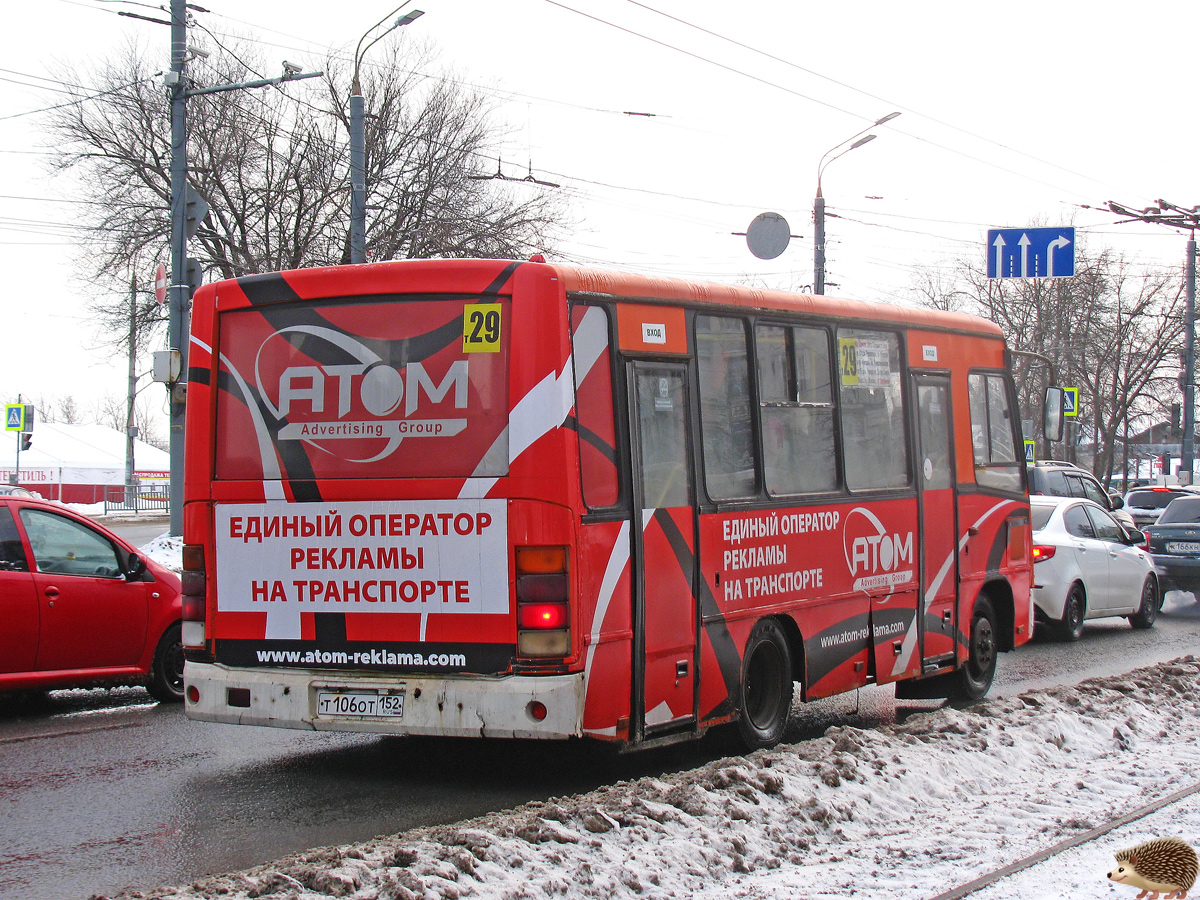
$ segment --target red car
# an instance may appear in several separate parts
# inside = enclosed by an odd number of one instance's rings
[[[0,496],[0,690],[59,688],[143,683],[159,702],[180,702],[183,698],[183,655],[181,641],[181,597],[179,576],[151,560],[141,558],[132,546],[94,521],[55,504],[25,497]]]

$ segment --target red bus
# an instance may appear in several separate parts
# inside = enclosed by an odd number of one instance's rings
[[[1027,642],[1032,631],[1030,519],[1016,395],[1000,328],[966,315],[546,264],[535,261],[407,261],[252,276],[205,286],[195,296],[188,377],[184,576],[187,715],[198,720],[324,730],[559,739],[585,736],[637,747],[697,737],[716,724],[734,722],[748,747],[779,742],[797,686],[804,701],[894,681],[899,695],[982,697],[992,682],[997,653]]]

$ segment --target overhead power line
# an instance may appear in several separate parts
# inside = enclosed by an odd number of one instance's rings
[[[733,45],[808,74],[887,105],[921,117],[944,127],[1039,163],[1098,184],[1104,183],[1095,178],[1033,155],[909,107],[895,101],[831,77],[720,33],[703,27],[687,20],[677,17],[635,0],[625,0],[633,5]],[[867,117],[857,116],[865,121]]]

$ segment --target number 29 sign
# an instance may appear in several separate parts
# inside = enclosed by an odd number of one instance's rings
[[[501,303],[474,303],[465,305],[463,332],[463,353],[488,352],[495,353],[500,351],[501,323]]]

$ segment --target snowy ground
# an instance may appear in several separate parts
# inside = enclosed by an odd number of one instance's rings
[[[587,794],[532,804],[453,825],[421,829],[356,845],[310,851],[246,872],[212,876],[188,885],[120,896],[186,899],[202,898],[448,898],[696,898],[700,900],[787,900],[858,897],[926,900],[1200,782],[1200,658],[1187,658],[1081,684],[914,715],[901,724],[868,730],[835,726],[820,739],[720,760],[686,773],[616,784]],[[1200,792],[1000,881],[971,896],[988,900],[1135,897],[1137,890],[1107,881],[1115,851],[1155,837],[1175,836],[1200,847]]]

